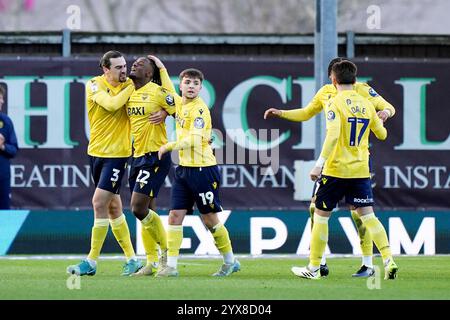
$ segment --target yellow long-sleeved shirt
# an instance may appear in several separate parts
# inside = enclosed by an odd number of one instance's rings
[[[280,117],[292,121],[299,122],[308,120],[325,109],[329,101],[337,95],[337,89],[331,84],[326,84],[316,94],[311,101],[306,107],[292,110],[283,110]],[[374,106],[377,111],[386,110],[390,111],[390,117],[393,117],[395,113],[395,108],[382,97],[375,92],[375,90],[365,83],[356,82],[354,85],[354,90],[359,94],[370,101]]]
[[[173,93],[175,89],[169,77],[166,69],[160,69],[160,73],[162,82],[162,86],[158,86],[156,83],[150,82],[133,92],[127,104],[127,114],[130,120],[131,128],[131,132],[133,139],[134,152],[133,157],[139,157],[149,152],[153,152],[158,151],[160,147],[168,142],[165,123],[155,124],[150,123],[148,119],[151,113],[164,109],[171,115],[175,114],[175,99]],[[172,90],[172,92],[167,91]]]
[[[321,157],[326,160],[322,174],[340,178],[370,178],[369,163],[369,153],[368,148],[370,131],[374,132],[378,139],[383,140],[387,138],[387,131],[383,126],[383,124],[376,114],[376,111],[372,103],[360,95],[354,90],[346,90],[338,93],[328,104],[325,110],[327,131],[325,141],[322,148]]]
[[[177,140],[166,145],[169,151],[174,150],[179,150],[180,165],[188,167],[203,167],[216,165],[217,162],[209,142],[211,138],[212,130],[212,125],[211,116],[208,107],[199,96],[186,104],[182,104],[182,97],[176,96],[176,130]]]
[[[127,157],[131,155],[131,149],[130,126],[126,112],[124,107],[134,89],[133,82],[129,79],[115,87],[111,86],[103,75],[92,78],[86,83],[86,100],[90,130],[90,136],[88,148],[88,155],[109,158]]]

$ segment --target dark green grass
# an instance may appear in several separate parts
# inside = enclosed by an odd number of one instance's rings
[[[396,261],[399,267],[399,277],[393,281],[380,280],[380,289],[368,290],[367,279],[355,279],[350,276],[359,267],[360,259],[354,258],[329,258],[330,276],[317,281],[300,279],[291,274],[290,268],[295,265],[302,266],[306,264],[306,259],[241,259],[242,271],[227,278],[214,278],[209,276],[216,271],[222,260],[217,259],[180,259],[180,278],[161,278],[147,277],[137,278],[120,276],[122,261],[100,260],[97,275],[90,277],[81,277],[81,290],[69,290],[66,285],[68,275],[64,273],[67,265],[79,262],[74,260],[0,260],[0,299],[160,299],[187,300],[191,299],[226,300],[247,300],[260,299],[269,300],[342,299],[450,299],[450,257],[397,257]],[[381,269],[381,260],[378,256],[375,261]]]

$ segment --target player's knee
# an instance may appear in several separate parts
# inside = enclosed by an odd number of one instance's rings
[[[111,202],[109,205],[109,213],[112,215],[120,215],[122,212],[122,207],[119,203],[112,201]]]
[[[148,213],[148,209],[144,204],[137,202],[132,202],[131,205],[131,210],[135,216],[136,217],[141,220],[142,220],[146,217]]]
[[[205,214],[201,215],[201,220],[202,218],[203,222],[207,227],[207,228],[211,230],[214,227],[219,223],[220,223],[220,220],[218,218],[216,213],[208,213],[210,214]]]
[[[169,225],[177,225],[181,224],[183,219],[184,215],[180,212],[176,210],[171,210],[169,214],[169,216],[168,221]]]
[[[102,199],[98,197],[94,197],[92,200],[92,204],[94,212],[97,214],[102,214],[102,213],[106,214],[108,210],[108,203]]]

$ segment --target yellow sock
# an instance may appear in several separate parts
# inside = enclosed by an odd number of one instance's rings
[[[222,255],[225,255],[231,252],[232,252],[232,248],[231,243],[229,236],[228,230],[226,228],[223,224],[219,223],[219,224],[213,227],[212,234],[215,241],[215,244],[217,248]]]
[[[164,227],[161,219],[159,215],[153,210],[149,209],[149,213],[141,222],[142,224],[150,234],[156,243],[160,246],[161,250],[167,250],[167,234]]]
[[[113,233],[115,237],[122,249],[127,259],[131,259],[131,258],[135,257],[135,253],[134,249],[132,245],[130,234],[127,222],[124,214],[123,214],[117,218],[110,221],[111,226]]]
[[[328,217],[324,217],[314,214],[314,222],[312,230],[311,238],[310,253],[310,265],[314,267],[320,267],[322,256],[325,251],[328,240]]]
[[[155,262],[158,262],[158,249],[156,241],[153,238],[144,226],[141,223],[141,233],[143,244],[146,254],[147,261],[147,265],[149,265]]]
[[[382,256],[383,260],[385,260],[388,258],[392,258],[392,254],[390,248],[389,243],[385,229],[373,212],[367,215],[361,216],[361,219],[364,225],[365,225],[377,247]]]
[[[370,232],[368,232],[360,217],[356,211],[352,209],[351,214],[352,218],[357,228],[359,237],[360,239],[360,244],[363,257],[364,256],[372,256],[373,254],[373,241]]]
[[[168,250],[168,257],[178,257],[183,238],[183,226],[181,225],[169,225],[168,228],[167,236]]]
[[[109,220],[107,219],[94,219],[94,226],[92,227],[91,240],[91,247],[90,251],[88,255],[88,259],[95,260],[97,260],[100,254],[100,252],[107,235],[109,227]]]

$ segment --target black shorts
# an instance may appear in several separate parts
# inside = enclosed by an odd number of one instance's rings
[[[115,194],[119,194],[122,180],[124,174],[127,167],[128,161],[128,157],[124,158],[104,158],[92,156],[89,156],[90,162],[91,172],[92,178],[94,182],[95,187],[104,190],[111,192]]]
[[[360,207],[373,206],[374,202],[370,178],[364,178],[346,179],[333,177],[322,175],[318,183],[318,188],[316,194],[315,207],[324,211],[332,211],[340,200],[345,196],[345,202],[356,207]]]
[[[221,179],[219,170],[216,164],[215,166],[203,167],[188,167],[178,166],[175,171],[175,175],[172,188],[171,201],[171,209],[177,210],[188,209],[188,214],[192,213],[194,204],[195,202],[201,214],[207,214],[213,212],[218,212],[222,211],[221,200],[220,202],[219,191]]]
[[[146,154],[143,156],[133,159],[131,165],[129,180],[130,191],[148,195],[149,197],[156,198],[169,172],[172,165],[171,158],[171,153],[165,153],[160,161],[158,158],[158,152],[152,152]]]
[[[319,179],[314,182],[314,184],[312,194],[312,198],[314,198],[316,196],[317,190],[319,186],[319,183],[320,179]],[[369,170],[371,173],[371,179],[374,174],[373,172],[372,174],[372,162],[370,156],[369,158],[369,162],[368,160],[369,166]]]

